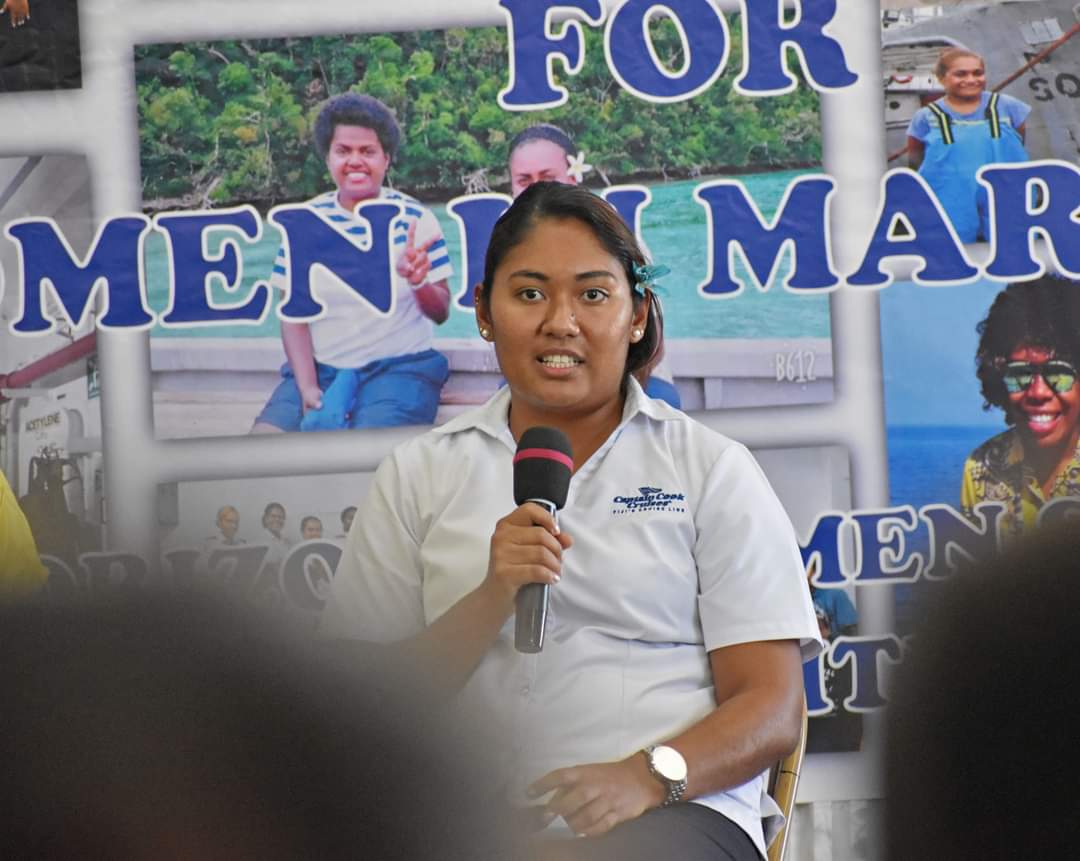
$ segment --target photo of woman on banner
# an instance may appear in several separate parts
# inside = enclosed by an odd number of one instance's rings
[[[843,587],[821,587],[814,583],[819,568],[815,560],[807,566],[807,581],[822,640],[826,643],[826,652],[804,666],[805,684],[824,688],[824,693],[835,707],[826,714],[815,714],[809,722],[806,749],[806,753],[849,751],[859,750],[862,738],[862,715],[847,710],[845,702],[852,692],[854,669],[850,664],[836,668],[828,661],[828,653],[835,639],[840,636],[856,636],[858,620],[857,609]]]
[[[240,513],[235,506],[226,504],[220,507],[217,512],[215,520],[216,532],[202,540],[202,552],[207,557],[215,550],[243,545],[248,543],[238,535],[240,523]]]
[[[393,224],[393,241],[399,252],[392,277],[396,309],[391,316],[381,316],[363,305],[352,289],[319,272],[312,274],[313,292],[327,308],[321,318],[305,323],[281,321],[282,339],[288,361],[282,369],[282,380],[254,423],[253,432],[289,431],[432,424],[449,367],[445,357],[432,348],[432,322],[443,323],[449,314],[451,264],[441,230],[433,214],[413,198],[384,186],[385,176],[401,144],[401,130],[391,110],[376,98],[351,92],[331,98],[322,108],[314,125],[314,143],[337,188],[308,201],[316,211],[355,238],[364,237],[368,228],[353,211],[359,203],[369,200],[401,201],[403,213]],[[286,291],[288,261],[282,247],[274,266],[270,285]]]
[[[1036,281],[1011,284],[996,297],[985,319],[976,326],[980,336],[976,362],[985,408],[1001,408],[1011,428],[983,443],[969,456],[964,466],[961,494],[961,507],[970,515],[976,503],[997,502],[1006,506],[1001,522],[1006,532],[1014,534],[1034,528],[1040,508],[1053,498],[1080,497],[1080,385],[1076,368],[1080,357],[1080,283],[1053,276],[1045,276]]]
[[[495,721],[491,781],[514,807],[534,815],[540,859],[761,859],[778,810],[766,791],[765,771],[797,744],[804,700],[801,663],[820,652],[821,643],[793,527],[749,451],[643,392],[633,373],[650,361],[663,343],[662,319],[649,313],[654,272],[631,230],[612,206],[582,187],[543,181],[525,190],[494,226],[475,303],[479,334],[493,346],[506,383],[485,404],[399,446],[380,466],[354,521],[320,626],[326,637],[388,643],[389,653],[417,656],[432,687],[472,718]],[[514,506],[515,450],[535,428],[561,430],[572,453],[524,448],[559,465],[569,489],[559,518],[533,500]],[[546,583],[550,602],[541,651],[515,648],[515,599],[521,586]]]
[[[528,186],[541,181],[552,181],[575,185],[581,183],[585,171],[584,158],[569,135],[562,128],[550,123],[539,123],[530,126],[519,132],[511,139],[508,149],[508,171],[510,176],[512,197],[517,198]]]
[[[517,198],[528,186],[541,181],[553,181],[577,186],[591,166],[585,163],[585,155],[563,129],[551,123],[539,123],[526,128],[515,135],[508,146],[508,171],[510,176],[512,197]],[[643,368],[635,375],[648,395],[663,400],[677,408],[681,408],[681,399],[662,352],[648,368]],[[661,313],[658,300],[654,297],[657,313]]]
[[[923,176],[938,198],[962,242],[967,243],[988,239],[990,234],[987,192],[976,180],[977,171],[984,165],[1027,161],[1029,157],[1024,147],[1025,122],[1031,110],[1029,105],[1004,93],[987,93],[985,63],[980,54],[961,48],[943,50],[933,71],[945,92],[943,97],[926,105],[916,112],[907,130],[909,165]]]

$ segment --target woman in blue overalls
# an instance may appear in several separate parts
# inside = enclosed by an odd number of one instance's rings
[[[977,170],[985,164],[1027,161],[1028,156],[1024,147],[1024,124],[1031,109],[1026,103],[1007,95],[986,93],[985,65],[981,56],[965,49],[954,48],[943,51],[934,71],[945,92],[944,97],[919,109],[908,127],[909,167],[918,170],[936,194],[962,242],[967,243],[990,238],[987,191],[976,180]]]

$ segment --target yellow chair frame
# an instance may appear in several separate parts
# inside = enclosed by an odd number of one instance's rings
[[[802,709],[802,725],[798,745],[789,755],[772,767],[769,774],[768,792],[780,808],[785,818],[784,826],[774,837],[768,848],[768,861],[782,861],[785,853],[798,784],[806,748],[808,725],[807,707],[804,697]]]

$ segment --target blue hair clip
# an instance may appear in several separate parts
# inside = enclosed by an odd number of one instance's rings
[[[635,264],[632,269],[635,280],[635,284],[645,288],[656,290],[658,286],[656,280],[671,273],[670,268],[662,264]]]

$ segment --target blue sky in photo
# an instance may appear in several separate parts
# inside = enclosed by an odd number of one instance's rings
[[[985,315],[994,298],[1005,286],[998,282],[981,281],[971,284],[946,287],[923,287],[908,283],[894,283],[880,292],[880,308],[886,419],[888,425],[982,426],[1004,430],[1006,426],[1000,410],[984,411],[974,368],[974,358],[978,340],[975,326]]]

